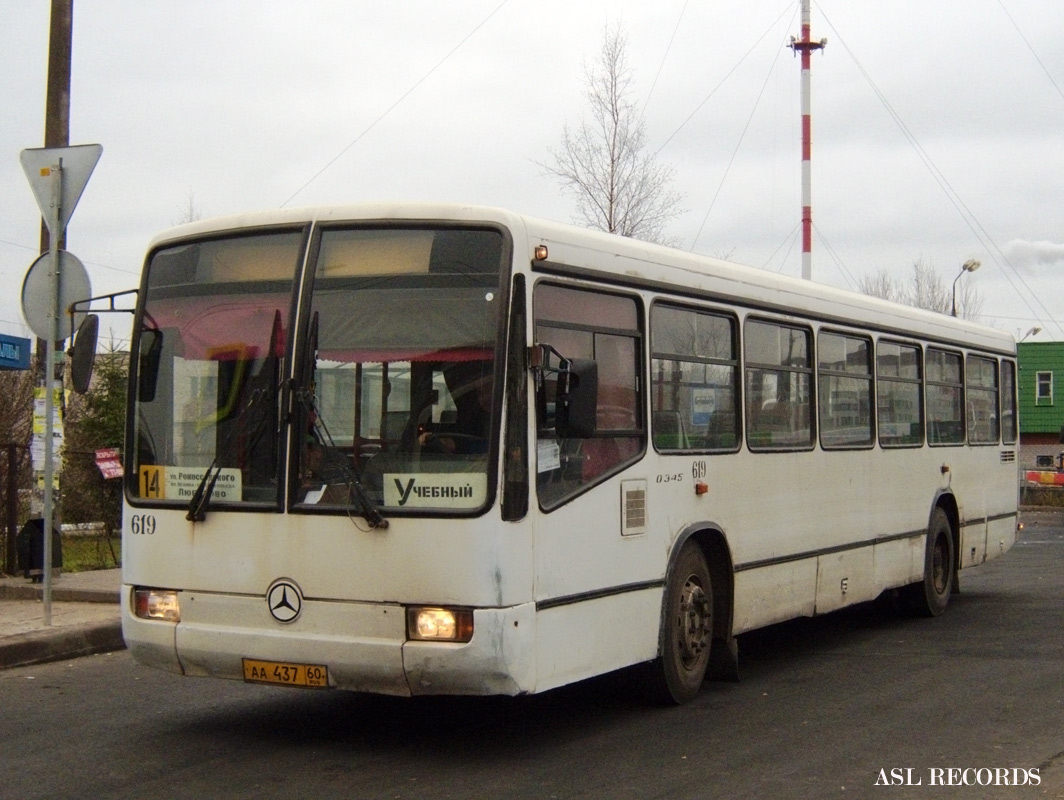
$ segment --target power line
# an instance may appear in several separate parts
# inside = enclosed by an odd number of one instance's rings
[[[829,243],[818,226],[813,225],[813,228],[819,242],[823,245],[845,281],[849,289],[853,291],[859,291],[860,282],[855,278],[833,246]]]
[[[85,265],[136,276],[140,275],[140,271],[129,270],[111,266],[87,260],[81,259]],[[32,246],[18,243],[3,239],[0,239],[0,244],[2,244],[30,251],[40,256],[39,250],[39,246]]]
[[[837,37],[840,43],[900,131],[972,233],[986,250],[1017,295],[1032,313],[1036,313],[1025,295],[1017,286],[1017,280],[1041,309],[1046,319],[1052,322],[1064,335],[1064,329],[1043,304],[1038,296],[1027,284],[1019,272],[985,229],[928,154],[873,80],[821,7],[820,13]],[[1004,265],[1009,269],[1000,269]]]
[[[661,152],[695,116],[701,109],[728,80],[773,29],[787,12],[789,5],[766,29],[754,43],[740,58],[734,65],[703,99],[662,143],[655,152],[654,157],[658,156]]]
[[[39,246],[31,246],[9,241],[10,240],[0,239],[0,244],[5,244],[17,248],[29,250],[35,252],[39,252]]]
[[[1057,83],[1048,69],[1039,56],[1014,19],[1005,7],[1002,0],[998,0],[998,4],[1020,37],[1059,95],[1064,99],[1064,91]]]
[[[686,10],[689,0],[685,0],[671,35],[665,51],[643,105],[645,110],[655,89],[665,63],[671,51],[672,46]]]
[[[763,96],[782,52],[782,47],[777,53],[771,64],[761,88],[756,98],[720,181],[698,230],[691,245],[691,251],[693,251],[701,235],[710,214],[716,202],[748,131],[754,116]]]
[[[787,249],[783,257],[780,262],[780,266],[774,270],[777,274],[781,274],[784,267],[790,260],[790,255],[794,248],[798,233],[801,227],[801,223],[799,220],[790,230],[781,241],[774,251],[766,258],[761,267],[767,269],[775,256],[787,245]]]
[[[283,208],[335,163],[349,150],[370,132],[451,57],[507,4],[510,0],[503,0],[500,4],[491,12],[464,37],[445,55],[391,105],[363,130],[346,146],[315,173],[279,206]]]
[[[27,330],[27,327],[23,321],[19,320],[11,320],[4,318],[0,318],[0,323],[11,325],[15,325],[19,326],[23,330]]]

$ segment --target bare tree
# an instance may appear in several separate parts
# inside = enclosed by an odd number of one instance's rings
[[[32,433],[32,420],[36,372],[34,368],[29,370],[0,372],[0,444],[12,443],[22,447],[28,447]]]
[[[3,512],[0,517],[0,573],[4,570],[8,548],[6,524],[9,512],[8,503],[14,503],[16,520],[20,525],[29,515],[29,491],[32,487],[33,475],[30,453],[33,422],[33,408],[37,371],[35,367],[28,370],[12,371],[0,371],[0,495]],[[14,485],[17,493],[15,497],[8,497],[7,491],[9,484],[9,448],[14,448],[15,466]],[[12,571],[16,565],[10,564]]]
[[[667,223],[679,215],[681,196],[669,188],[674,176],[674,170],[658,162],[653,154],[647,152],[645,122],[640,110],[632,100],[633,73],[626,63],[627,39],[618,25],[605,31],[598,62],[590,67],[585,66],[586,95],[590,108],[590,121],[584,118],[576,129],[565,126],[559,149],[548,148],[550,161],[539,165],[558,179],[564,190],[575,196],[580,218],[590,227],[651,242],[666,243],[665,228]]]
[[[172,224],[176,225],[198,221],[202,218],[202,214],[198,206],[196,205],[193,191],[189,188],[185,206],[181,208],[179,217],[174,220]]]
[[[873,273],[862,276],[858,283],[859,292],[893,302],[902,303],[906,302],[903,297],[904,291],[901,281],[885,269],[880,269]]]
[[[924,263],[922,259],[913,262],[913,272],[907,282],[882,269],[862,277],[858,285],[859,290],[868,295],[949,315],[953,305],[953,287],[945,283],[931,265]],[[982,308],[982,299],[971,281],[962,281],[957,286],[957,317],[973,320],[978,317]]]

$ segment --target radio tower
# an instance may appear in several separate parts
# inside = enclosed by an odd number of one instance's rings
[[[810,55],[812,51],[822,49],[826,44],[826,38],[816,42],[810,40],[810,0],[801,0],[801,30],[800,39],[791,38],[790,48],[801,55],[801,110],[802,132],[802,236],[803,240],[802,263],[802,279],[811,281],[811,241],[812,225],[811,202],[811,142]]]

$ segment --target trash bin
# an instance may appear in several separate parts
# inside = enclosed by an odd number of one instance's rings
[[[32,578],[35,583],[41,582],[43,578],[44,550],[44,519],[39,517],[28,519],[17,535],[16,539],[18,563],[18,569],[22,571],[25,577]],[[54,571],[62,568],[62,550],[60,530],[53,525],[52,538],[52,565]]]

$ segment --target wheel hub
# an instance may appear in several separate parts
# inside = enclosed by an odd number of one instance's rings
[[[945,591],[949,579],[948,568],[946,561],[946,546],[940,539],[936,543],[933,553],[932,560],[932,580],[936,591],[940,594]]]
[[[700,659],[709,647],[711,637],[712,615],[712,605],[703,588],[692,576],[686,581],[681,595],[680,610],[678,621],[680,629],[679,645],[681,659],[685,667],[689,667]]]

